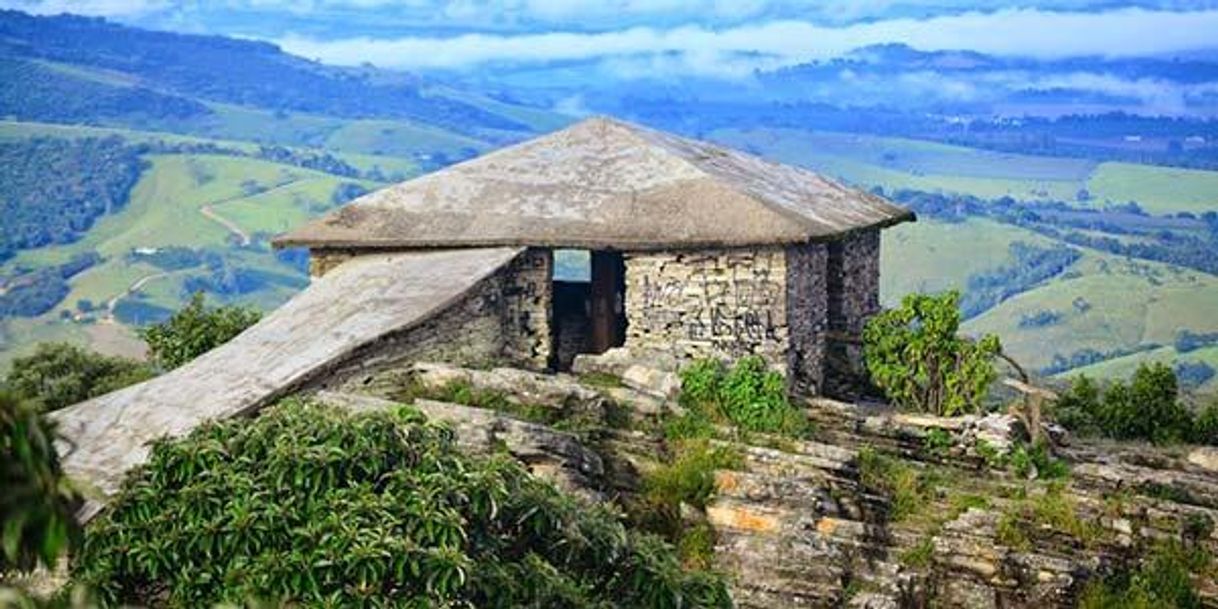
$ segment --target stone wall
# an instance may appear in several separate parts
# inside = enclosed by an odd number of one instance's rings
[[[552,291],[553,253],[548,249],[529,249],[513,261],[504,276],[503,291],[503,311],[501,316],[504,342],[503,354],[507,361],[538,370],[548,367],[551,357]]]
[[[789,321],[791,342],[787,355],[787,365],[790,385],[796,392],[812,395],[821,394],[824,383],[825,335],[827,328],[827,309],[828,305],[826,272],[829,250],[825,244],[814,243],[787,247],[786,254],[787,317]]]
[[[862,355],[862,347],[858,343],[867,320],[880,311],[879,294],[879,258],[880,238],[879,229],[853,234],[839,241],[830,242],[827,247],[828,315],[829,338],[826,362],[826,378],[830,383],[828,388],[831,393],[851,393],[851,387],[866,378]]]
[[[476,366],[504,363],[531,369],[545,369],[550,357],[549,305],[550,301],[549,276],[552,258],[547,250],[528,250],[499,272],[485,279],[459,299],[422,324],[390,336],[355,352],[330,371],[311,382],[309,388],[343,390],[394,382],[395,374],[417,361],[437,361]]]
[[[653,350],[670,353],[682,360],[709,357],[738,357],[751,354],[761,355],[776,369],[786,371],[788,327],[786,253],[783,247],[750,248],[627,254],[626,259],[626,302],[627,328],[626,347],[643,351]]]

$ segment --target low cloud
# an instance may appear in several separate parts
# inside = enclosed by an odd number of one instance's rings
[[[691,68],[698,69],[724,60],[726,76],[742,72],[739,57],[748,56],[749,68],[768,69],[839,56],[859,47],[885,43],[902,43],[921,50],[971,50],[995,55],[1049,58],[1090,55],[1105,56],[1143,56],[1213,48],[1218,27],[1218,10],[1179,12],[1124,9],[1095,13],[1069,13],[1021,9],[942,16],[925,19],[889,19],[836,27],[819,25],[805,21],[783,20],[713,29],[694,25],[666,28],[637,27],[605,32],[561,32],[510,34],[472,33],[446,37],[410,36],[392,39],[358,38],[325,40],[289,35],[277,40],[286,50],[334,64],[357,64],[368,61],[384,66],[412,69],[465,69],[493,63],[541,63],[553,61],[636,58],[646,56],[687,58]]]

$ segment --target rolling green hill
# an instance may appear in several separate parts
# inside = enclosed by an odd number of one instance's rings
[[[146,154],[150,166],[140,177],[125,208],[101,218],[78,242],[22,251],[0,268],[0,273],[13,273],[22,268],[39,268],[64,262],[81,253],[94,251],[102,256],[102,262],[69,279],[70,292],[53,311],[35,318],[10,318],[0,322],[0,367],[30,349],[37,341],[66,340],[113,353],[138,355],[142,347],[121,313],[125,310],[155,312],[177,309],[189,294],[190,287],[218,272],[202,262],[186,268],[161,268],[140,253],[179,247],[209,255],[212,262],[256,285],[252,290],[242,287],[233,293],[209,293],[213,301],[237,302],[270,309],[287,299],[306,283],[303,270],[275,259],[267,244],[268,237],[335,207],[334,192],[342,184],[357,184],[368,190],[382,185],[258,159],[206,154]],[[73,128],[8,124],[0,126],[0,139],[26,134],[71,133]],[[98,311],[78,311],[77,302],[91,302]],[[159,135],[121,132],[123,136],[136,140]],[[81,130],[79,135],[98,135],[95,129]],[[409,163],[397,163],[404,170]]]
[[[1048,199],[1075,202],[1081,189],[1091,194],[1085,206],[1100,206],[1134,201],[1151,214],[1198,213],[1218,209],[1218,172],[1115,162],[1099,163],[1085,159],[1004,153],[902,138],[792,129],[724,129],[710,132],[710,139],[785,162],[805,166],[856,184],[882,187],[887,190],[906,188],[918,190],[952,192],[986,198],[1008,196],[1023,200]]]

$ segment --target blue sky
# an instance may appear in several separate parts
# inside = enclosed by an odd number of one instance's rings
[[[964,3],[947,0],[824,0],[817,2],[783,2],[764,0],[457,0],[449,2],[413,0],[0,0],[0,5],[41,13],[73,12],[101,16],[144,27],[253,37],[277,42],[287,50],[330,63],[350,65],[364,62],[405,69],[477,69],[499,61],[524,65],[563,61],[598,61],[729,76],[839,56],[859,47],[893,41],[924,50],[972,50],[999,55],[1053,58],[1086,55],[1142,56],[1167,55],[1218,48],[1218,1],[1039,0],[1018,3],[986,1]]]

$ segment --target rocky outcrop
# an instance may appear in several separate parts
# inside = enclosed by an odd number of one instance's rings
[[[1090,581],[1130,566],[1161,540],[1174,540],[1218,555],[1218,474],[1211,467],[1209,449],[1170,451],[1141,446],[1073,442],[1058,454],[1070,462],[1070,475],[1050,483],[1014,474],[1000,455],[1013,453],[1028,437],[1018,418],[1006,415],[943,418],[896,413],[885,407],[816,399],[806,405],[816,428],[814,441],[725,432],[717,442],[740,454],[739,468],[715,472],[716,493],[703,510],[683,515],[684,520],[708,524],[715,531],[715,566],[730,577],[736,605],[743,608],[850,607],[1072,607]],[[648,472],[664,457],[665,441],[651,427],[603,428],[590,436],[572,434],[496,412],[418,399],[414,405],[432,417],[452,422],[461,442],[474,450],[505,449],[539,473],[595,500],[626,500],[640,489],[640,472]],[[626,404],[651,399],[663,404],[652,378],[591,387],[572,376],[536,374],[507,369],[475,370],[421,363],[410,370],[410,381],[438,387],[455,382],[507,394],[514,400],[570,411],[604,410],[618,391]],[[605,360],[584,360],[582,374],[621,374],[635,364],[612,355]],[[1207,606],[1218,606],[1218,585],[1211,579],[1196,582]],[[889,462],[877,471],[877,454]]]

